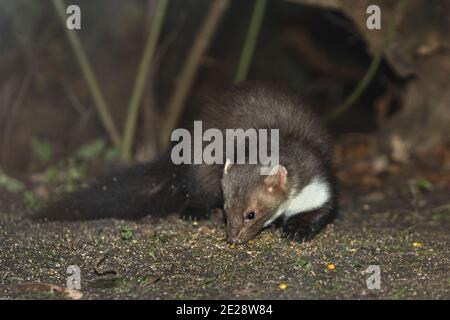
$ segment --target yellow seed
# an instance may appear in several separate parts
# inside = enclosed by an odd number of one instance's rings
[[[281,283],[280,282],[279,287],[281,290],[285,290],[287,288],[287,284],[285,283]]]
[[[193,226],[197,226],[198,224],[198,222],[197,221],[193,221],[192,225],[193,223]]]
[[[419,242],[414,242],[413,245],[413,247],[418,248],[423,247],[423,243]]]
[[[331,271],[335,269],[335,264],[331,263],[328,263],[327,265],[327,269]]]

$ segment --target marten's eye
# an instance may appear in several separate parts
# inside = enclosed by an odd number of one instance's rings
[[[249,212],[248,212],[246,216],[246,220],[252,220],[256,217],[256,213],[253,211]]]

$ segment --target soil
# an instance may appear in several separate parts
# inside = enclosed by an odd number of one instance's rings
[[[311,241],[299,243],[284,238],[278,230],[266,230],[248,244],[239,246],[228,245],[225,240],[225,230],[220,213],[205,221],[188,221],[172,216],[156,221],[150,218],[139,221],[104,220],[70,223],[35,223],[27,219],[19,204],[13,208],[4,204],[12,199],[6,192],[1,195],[2,210],[0,217],[0,299],[69,299],[70,296],[53,291],[41,283],[66,287],[68,266],[75,265],[81,269],[81,299],[372,299],[450,299],[450,235],[450,183],[437,183],[429,190],[412,191],[411,180],[418,172],[413,168],[400,173],[387,174],[378,180],[379,188],[348,181],[341,174],[340,216]],[[365,272],[370,265],[379,266],[381,274],[380,289],[369,289],[371,272]]]

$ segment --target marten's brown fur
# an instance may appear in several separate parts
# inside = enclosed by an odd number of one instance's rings
[[[184,164],[175,166],[170,160],[170,150],[154,161],[136,166],[124,172],[101,178],[95,183],[46,206],[37,213],[33,218],[52,220],[76,220],[104,218],[108,217],[134,219],[148,215],[163,215],[175,212],[185,215],[207,215],[214,208],[224,208],[227,221],[228,240],[233,243],[242,243],[256,236],[264,227],[273,222],[283,220],[285,233],[298,238],[310,237],[332,219],[336,205],[336,191],[331,166],[330,149],[327,136],[318,119],[303,103],[298,97],[285,90],[262,84],[247,84],[230,89],[218,96],[206,99],[201,115],[198,120],[202,120],[204,129],[217,128],[223,132],[228,128],[279,129],[279,166],[272,176],[261,176],[259,170],[261,165],[256,164],[230,165],[224,174],[224,164],[202,165]],[[290,212],[297,210],[310,209],[311,212]]]

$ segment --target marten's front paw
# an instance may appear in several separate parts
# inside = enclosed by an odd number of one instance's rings
[[[180,218],[184,220],[190,221],[205,220],[209,218],[210,214],[211,213],[205,213],[204,210],[197,209],[191,208],[193,209],[187,209],[183,211],[180,215]]]
[[[302,242],[310,240],[314,235],[316,233],[312,228],[304,226],[299,227],[297,226],[290,226],[287,225],[283,226],[282,231],[283,235],[290,240],[296,241],[298,242]]]

